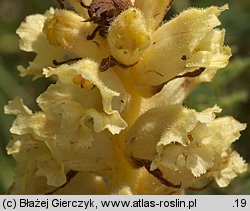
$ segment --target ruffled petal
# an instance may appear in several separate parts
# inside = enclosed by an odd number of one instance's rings
[[[85,119],[88,115],[94,119],[94,127],[96,132],[101,131],[108,127],[111,133],[116,134],[118,133],[127,126],[126,122],[123,120],[118,111],[112,108],[112,102],[113,98],[118,97],[120,94],[108,88],[109,84],[113,84],[111,80],[107,81],[102,81],[98,69],[98,64],[90,60],[82,60],[78,62],[71,65],[62,65],[57,68],[51,68],[44,71],[47,77],[54,74],[58,75],[58,86],[63,86],[62,82],[71,89],[78,89],[79,97],[75,94],[69,97],[73,98],[72,100],[77,100],[76,104],[80,102],[78,100],[83,94],[85,99],[82,103],[86,111],[82,110],[82,118]],[[96,90],[87,90],[82,89],[74,84],[74,77],[78,76],[79,75],[86,80],[90,81],[99,90],[99,94]],[[100,105],[93,105],[91,109],[92,110],[86,109],[84,101],[88,101],[85,94],[88,94],[90,98],[98,99],[101,96],[102,106],[103,112],[95,112],[94,109],[98,110]],[[42,98],[38,98],[38,103],[44,106],[45,102],[42,102]],[[93,102],[93,99],[89,100]],[[71,95],[72,92],[68,93]]]
[[[20,38],[20,49],[30,52],[35,52],[37,57],[31,62],[27,68],[25,68],[22,66],[18,66],[18,70],[20,71],[21,76],[32,75],[36,78],[42,76],[42,67],[52,66],[53,59],[62,60],[68,53],[61,48],[49,44],[43,31],[43,27],[45,20],[47,16],[53,14],[55,10],[51,9],[45,13],[45,15],[36,14],[36,15],[27,16],[24,22],[20,26],[17,31]]]
[[[12,141],[8,144],[7,149],[8,154],[13,155],[18,162],[16,170],[16,178],[15,183],[13,188],[17,194],[27,193],[42,193],[47,190],[48,190],[53,186],[59,186],[65,183],[66,179],[62,163],[59,162],[54,159],[50,151],[47,147],[45,143],[35,140],[28,134],[20,136],[18,135],[13,135]],[[41,190],[42,192],[36,192]]]
[[[186,162],[186,166],[194,176],[195,177],[199,177],[207,172],[207,170],[213,167],[214,163],[214,157],[215,153],[205,147],[201,148],[196,148],[192,150],[192,154],[188,155]]]
[[[240,132],[244,130],[246,128],[246,124],[243,124],[231,117],[220,117],[222,118],[218,118],[206,125],[206,127],[198,126],[192,133],[193,139],[198,141],[203,144],[212,146],[218,153],[220,153],[227,150],[233,142],[240,138]]]
[[[10,114],[17,115],[21,114],[26,115],[31,115],[32,113],[32,112],[28,107],[24,105],[23,101],[24,100],[19,97],[14,98],[12,101],[9,101],[8,105],[4,106],[4,110],[5,114]]]
[[[243,159],[237,152],[233,151],[227,155],[228,159],[226,163],[222,164],[223,167],[222,168],[217,175],[215,172],[215,180],[219,187],[227,187],[231,181],[233,179],[238,175],[236,174],[240,174],[246,171],[247,171],[248,166],[246,162]]]
[[[209,33],[207,35],[200,43],[195,49],[195,52],[193,53],[191,58],[186,60],[186,67],[203,67],[213,69],[224,68],[228,63],[229,58],[231,55],[231,51],[229,47],[227,46],[223,46],[225,34],[225,30],[214,29]]]

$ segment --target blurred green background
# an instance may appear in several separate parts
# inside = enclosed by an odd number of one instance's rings
[[[250,0],[175,0],[174,6],[168,14],[167,18],[179,12],[188,7],[205,7],[213,5],[221,6],[228,3],[230,9],[221,15],[222,27],[227,30],[225,43],[232,47],[233,54],[229,66],[223,70],[219,71],[212,83],[206,83],[201,85],[195,89],[185,102],[186,106],[200,110],[216,104],[223,108],[221,115],[232,115],[241,122],[250,124],[250,23]],[[15,117],[3,115],[3,107],[10,100],[17,96],[21,96],[26,104],[30,107],[36,110],[35,98],[47,87],[48,82],[42,79],[32,81],[30,77],[20,78],[16,66],[20,64],[25,66],[34,58],[34,54],[20,51],[18,45],[18,37],[15,32],[23,19],[28,15],[36,13],[42,13],[51,6],[58,6],[55,0],[1,0],[0,3],[0,194],[6,193],[13,180],[15,163],[11,157],[6,155],[5,147],[10,138],[9,129]],[[201,191],[187,192],[190,194],[250,194],[250,172],[248,171],[233,181],[229,187],[220,189],[214,184],[205,190]],[[243,132],[240,141],[237,141],[234,146],[246,160],[250,163],[250,130],[249,128]]]

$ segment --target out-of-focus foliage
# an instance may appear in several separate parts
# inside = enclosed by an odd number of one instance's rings
[[[200,110],[218,104],[223,110],[222,115],[232,115],[241,122],[246,123],[250,126],[250,87],[249,83],[250,79],[250,26],[248,22],[250,19],[250,0],[175,0],[174,6],[169,13],[167,17],[168,18],[177,13],[190,6],[199,7],[206,7],[212,5],[220,6],[228,2],[230,9],[221,16],[222,26],[227,30],[226,37],[226,43],[233,49],[233,56],[228,67],[218,73],[212,83],[202,84],[193,91],[185,103],[188,107]],[[20,78],[16,69],[17,64],[25,65],[35,56],[20,51],[18,45],[18,38],[15,32],[21,22],[27,15],[37,13],[42,13],[49,7],[57,5],[55,0],[1,0],[0,3],[0,109],[0,165],[1,169],[0,174],[0,194],[7,193],[8,188],[11,184],[13,176],[13,169],[15,165],[12,159],[6,155],[5,147],[10,138],[9,130],[14,117],[12,118],[3,114],[3,107],[8,101],[16,96],[21,96],[29,107],[33,109],[37,108],[33,99],[47,87],[48,83],[42,80],[31,81],[31,78]],[[250,194],[250,171],[236,179],[227,189],[219,189],[212,185],[207,189],[197,194]],[[242,134],[241,141],[235,146],[242,156],[250,163],[250,155],[248,152],[250,148],[250,131],[248,127]],[[189,191],[190,195],[198,192]]]

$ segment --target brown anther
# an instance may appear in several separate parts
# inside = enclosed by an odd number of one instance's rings
[[[77,85],[80,85],[80,87],[85,89],[88,90],[92,90],[95,86],[92,82],[84,78],[79,74],[80,75],[78,75],[72,79],[72,82]]]

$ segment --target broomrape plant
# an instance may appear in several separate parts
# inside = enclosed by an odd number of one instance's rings
[[[171,6],[173,0],[91,1],[67,0],[75,11],[65,10],[63,1],[59,1],[62,9],[50,9],[44,13],[28,16],[17,30],[20,40],[20,48],[25,51],[37,53],[35,59],[26,67],[18,66],[21,76],[32,75],[34,79],[44,77],[54,81],[36,100],[41,111],[34,112],[26,106],[21,98],[17,97],[5,106],[5,113],[17,116],[10,130],[12,137],[6,151],[16,159],[17,164],[14,184],[9,191],[13,194],[175,194],[184,193],[185,189],[201,182],[209,182],[215,180],[219,187],[226,187],[237,175],[247,170],[247,164],[230,145],[240,137],[240,132],[247,127],[231,117],[215,117],[221,110],[217,105],[200,112],[182,106],[183,101],[194,87],[203,82],[211,81],[217,70],[226,66],[231,55],[230,47],[224,45],[225,30],[217,28],[220,24],[218,17],[222,12],[228,9],[227,5],[220,7],[213,6],[205,9],[189,8],[167,22],[163,22],[164,16]]]

